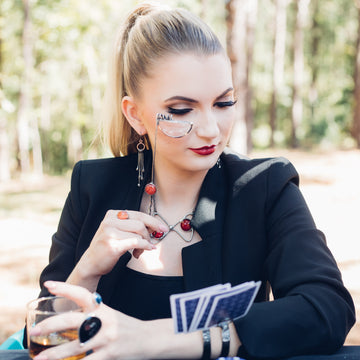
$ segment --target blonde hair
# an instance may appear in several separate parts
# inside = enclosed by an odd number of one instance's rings
[[[169,53],[180,54],[192,52],[201,55],[212,55],[225,51],[220,42],[211,29],[201,20],[191,13],[183,9],[170,9],[163,6],[147,3],[143,3],[134,9],[127,17],[116,39],[114,52],[110,66],[110,74],[107,89],[105,95],[105,122],[104,126],[105,136],[112,152],[117,157],[136,152],[136,144],[140,137],[130,125],[123,114],[121,108],[121,99],[127,95],[136,97],[141,95],[141,79],[150,76],[151,69],[158,59]],[[145,137],[146,147],[151,147],[147,137]]]

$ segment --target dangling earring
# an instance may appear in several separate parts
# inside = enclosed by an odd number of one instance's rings
[[[216,163],[217,166],[220,170],[221,166],[221,162],[220,157],[219,157]]]
[[[155,135],[154,143],[153,156],[152,163],[151,180],[145,187],[145,191],[150,197],[149,214],[153,216],[155,212],[155,209],[154,196],[157,190],[156,186],[154,182],[154,172],[155,166],[156,152],[157,136],[159,124],[159,118],[157,114],[156,124]]]
[[[138,153],[138,159],[137,166],[136,170],[138,171],[138,187],[140,187],[141,183],[141,182],[144,178],[144,174],[145,170],[144,165],[144,155],[145,145],[141,136],[140,138],[137,145],[136,146]]]

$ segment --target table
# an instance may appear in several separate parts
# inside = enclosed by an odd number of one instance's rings
[[[28,355],[28,351],[26,350],[0,350],[0,360],[29,360],[30,358]]]
[[[300,356],[294,357],[287,360],[348,360],[360,360],[360,346],[345,346],[339,350],[336,354],[330,355],[304,356]],[[26,350],[0,350],[0,360],[29,360],[28,351]]]
[[[319,355],[299,356],[293,357],[287,360],[328,360],[360,360],[360,346],[343,346],[338,352],[332,355]],[[2,360],[1,357],[0,355],[0,360]]]

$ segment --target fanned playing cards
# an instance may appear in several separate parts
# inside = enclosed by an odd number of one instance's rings
[[[251,281],[232,287],[229,283],[216,285],[194,291],[178,294],[174,294],[170,296],[171,313],[174,321],[175,333],[183,333],[209,328],[216,325],[225,320],[234,320],[245,316],[249,310],[259,289],[261,282],[257,282]]]

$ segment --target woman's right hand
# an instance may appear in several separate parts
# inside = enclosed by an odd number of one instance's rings
[[[128,251],[132,251],[132,255],[137,258],[146,250],[152,250],[156,248],[150,241],[150,233],[154,231],[160,231],[164,232],[169,231],[168,227],[158,219],[142,212],[134,211],[125,211],[128,215],[128,219],[119,219],[117,216],[119,210],[108,210],[89,246],[74,269],[67,282],[88,287],[80,280],[93,279],[97,279],[111,271],[121,256]]]

